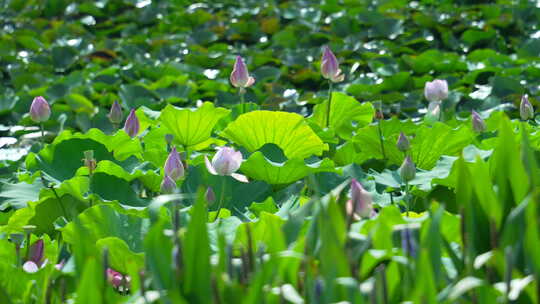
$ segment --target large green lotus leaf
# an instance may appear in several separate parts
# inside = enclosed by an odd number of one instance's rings
[[[72,139],[65,140],[49,146],[42,150],[38,154],[30,153],[26,159],[26,166],[31,171],[41,170],[49,177],[54,180],[60,182],[72,178],[78,169],[83,166],[84,151],[89,150],[93,150],[95,159],[100,160],[108,160],[113,161],[113,156],[103,144],[91,139],[72,138]]]
[[[418,168],[426,169],[427,170],[433,168],[441,156],[444,155],[457,156],[461,154],[462,149],[474,141],[474,135],[467,127],[463,125],[455,129],[443,123],[436,123],[432,128],[424,125],[417,130],[415,136],[411,141],[411,152],[413,160]]]
[[[329,149],[306,123],[301,115],[293,113],[266,111],[254,111],[241,115],[224,130],[221,135],[252,152],[257,150],[266,144],[273,143],[280,147],[287,158],[291,159],[295,158],[299,159],[303,159],[312,155],[321,155],[323,151]]]
[[[1,187],[0,196],[0,210],[4,210],[8,207],[12,207],[16,209],[24,208],[29,201],[35,201],[39,199],[39,193],[43,186],[40,180],[36,180],[32,183],[23,182],[11,184],[12,183],[2,183]]]
[[[418,171],[414,179],[409,181],[409,185],[413,185],[422,191],[427,192],[431,191],[433,187],[432,184],[433,180],[438,179],[445,179],[450,175],[453,164],[457,158],[452,156],[443,156],[431,170],[423,171]],[[399,188],[405,184],[401,179],[398,171],[386,169],[382,173],[372,172],[370,175],[374,177],[375,183],[383,185],[393,188]]]
[[[39,233],[46,232],[48,233],[54,231],[53,223],[59,216],[64,216],[69,220],[74,217],[85,208],[87,204],[84,195],[88,190],[88,177],[84,176],[79,176],[65,181],[55,188],[54,192],[48,188],[41,188],[39,194],[39,198],[26,202],[24,208],[18,210],[12,214],[6,225],[1,227],[0,231],[8,233],[20,232],[24,231],[23,226],[27,225],[32,222],[32,224],[38,225],[38,229]],[[37,184],[42,182],[36,179]],[[62,206],[58,199],[59,196]]]
[[[99,195],[100,198],[110,201],[118,200],[123,208],[141,208],[146,207],[149,203],[146,199],[140,198],[138,195],[127,181],[121,178],[105,173],[100,172],[94,174],[91,179],[91,189],[93,193]]]
[[[104,160],[98,162],[93,174],[101,173],[114,176],[125,181],[130,182],[136,179],[140,179],[146,187],[155,192],[159,191],[160,185],[162,178],[157,172],[156,174],[154,167],[148,162],[131,162],[127,163],[123,166],[108,160]],[[88,167],[82,167],[77,170],[77,175],[88,175]]]
[[[202,106],[195,110],[189,109],[180,109],[173,106],[169,105],[162,110],[160,117],[161,121],[174,137],[174,141],[179,144],[190,147],[208,140],[214,127],[219,120],[228,114],[230,110],[224,108],[214,107],[213,103],[205,102]]]
[[[120,161],[123,161],[131,156],[135,156],[139,157],[142,152],[141,143],[137,140],[133,139],[122,130],[119,131],[114,134],[110,135],[104,133],[100,130],[94,128],[85,133],[73,133],[69,131],[64,131],[54,140],[53,145],[56,145],[63,141],[71,139],[91,139],[104,145],[107,149],[109,151],[113,153],[114,157]]]
[[[241,171],[246,175],[252,179],[261,180],[273,185],[288,184],[303,178],[310,174],[318,172],[336,172],[334,164],[331,160],[326,158],[314,164],[306,164],[303,159],[290,159],[282,163],[272,162],[265,157],[262,152],[258,151],[250,156],[241,166]]]
[[[126,242],[130,250],[137,252],[143,252],[142,238],[147,232],[150,225],[150,220],[138,216],[121,213],[111,206],[103,204],[99,204],[87,209],[78,216],[78,221],[88,232],[88,236],[94,243],[100,239],[108,237],[117,237]],[[75,223],[71,222],[61,229],[64,240],[68,243],[73,244],[79,242],[77,238]]]
[[[122,273],[126,273],[134,266],[138,269],[144,269],[144,253],[136,253],[131,250],[130,249],[124,240],[116,237],[107,237],[98,240],[96,244],[103,251],[106,247],[108,251],[109,262],[111,267],[112,268]]]
[[[399,134],[403,132],[408,135],[412,134],[417,127],[411,120],[401,121],[396,118],[392,118],[392,119],[379,121],[376,124],[367,126],[357,131],[357,133],[353,139],[353,141],[359,151],[355,163],[361,163],[371,158],[378,159],[382,159],[383,155],[380,138],[379,127],[377,124],[381,123],[380,129],[382,132],[384,140],[383,143],[385,157],[393,164],[400,164],[404,157],[402,152],[397,149],[396,145]]]
[[[27,168],[32,171],[37,170],[42,170],[53,179],[57,181],[63,181],[72,178],[79,168],[83,167],[83,161],[84,151],[89,150],[93,150],[95,159],[99,162],[104,160],[117,163],[123,167],[125,171],[131,174],[139,168],[141,164],[138,159],[141,157],[142,149],[139,141],[130,138],[124,131],[120,131],[113,135],[107,135],[97,129],[91,129],[86,134],[78,133],[73,134],[67,131],[59,135],[52,144],[47,146],[37,154],[31,153],[27,156],[26,161]]]
[[[337,92],[333,92],[332,95],[332,99],[330,113],[330,127],[335,130],[339,136],[345,139],[350,139],[353,135],[354,131],[371,123],[375,111],[371,103],[360,103],[354,98],[345,94]],[[326,127],[327,123],[328,99],[322,103],[317,105],[314,107],[313,116],[308,119],[316,123],[321,127]]]
[[[276,215],[262,211],[257,221],[247,223],[243,223],[237,227],[235,235],[234,246],[242,247],[246,248],[249,241],[247,234],[248,225],[252,236],[253,246],[257,246],[258,243],[264,243],[269,253],[275,253],[286,249],[286,240],[282,228],[284,221],[283,219]]]
[[[423,125],[419,127],[415,126],[411,121],[403,122],[395,119],[383,122],[381,126],[384,139],[384,150],[386,157],[390,163],[399,165],[403,162],[404,156],[403,152],[399,151],[396,146],[397,139],[401,131],[408,135],[410,140],[411,146],[410,152],[415,163],[418,168],[429,170],[433,167],[442,155],[446,155],[455,156],[460,154],[463,148],[474,141],[474,136],[466,126],[461,126],[455,129],[443,123],[437,123],[432,127]],[[360,130],[354,138],[354,141],[361,151],[357,161],[361,162],[371,158],[382,159],[383,157],[379,136],[378,125],[366,127]]]

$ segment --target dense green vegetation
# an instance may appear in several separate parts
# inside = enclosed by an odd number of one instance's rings
[[[532,1],[502,1],[478,4],[474,1],[329,0],[265,1],[104,0],[94,1],[41,0],[3,0],[0,9],[0,303],[425,303],[540,303],[540,122],[535,116],[540,88],[540,6]]]

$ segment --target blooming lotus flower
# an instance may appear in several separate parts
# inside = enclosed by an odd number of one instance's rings
[[[401,131],[396,145],[399,151],[406,152],[410,147],[410,143],[408,137],[402,132]]]
[[[44,244],[43,240],[37,240],[29,249],[28,259],[23,265],[23,270],[28,273],[34,273],[45,266],[48,260],[43,261],[44,253]]]
[[[528,95],[524,94],[522,97],[520,105],[520,115],[522,120],[526,120],[533,119],[534,117],[534,109],[531,103],[529,102]]]
[[[485,131],[486,129],[486,125],[484,121],[481,117],[477,112],[473,110],[472,113],[472,120],[471,118],[473,130],[478,133],[481,133]]]
[[[403,162],[399,169],[400,176],[403,181],[407,182],[415,178],[416,172],[416,167],[411,158],[409,154]]]
[[[123,113],[120,104],[119,105],[118,101],[115,101],[112,106],[108,115],[108,117],[111,123],[117,125],[121,123],[123,119]]]
[[[165,163],[164,170],[165,175],[170,177],[171,178],[175,181],[176,181],[184,177],[184,167],[180,158],[180,156],[177,151],[175,147],[173,147]]]
[[[216,198],[216,197],[215,193],[211,187],[208,187],[205,193],[205,198],[209,205],[215,202]]]
[[[128,289],[131,279],[129,276],[121,274],[121,273],[110,268],[107,268],[106,273],[107,277],[107,281],[115,288],[120,289]],[[123,287],[124,285],[124,288],[120,288]]]
[[[369,192],[365,190],[362,186],[356,179],[351,179],[351,200],[348,201],[346,207],[347,214],[348,214],[356,219],[365,218],[369,218],[373,213],[372,202],[372,198]]]
[[[51,111],[48,102],[42,96],[38,96],[33,99],[30,109],[30,115],[32,120],[39,123],[44,122],[48,120],[51,114]]]
[[[344,80],[344,76],[339,68],[339,64],[335,56],[328,46],[325,46],[322,57],[321,62],[321,73],[324,79],[328,79],[333,82],[340,82]]]
[[[239,88],[243,89],[248,87],[254,84],[255,79],[249,75],[247,67],[242,58],[243,57],[237,56],[233,69],[230,76],[230,81],[233,86]]]
[[[232,148],[228,147],[220,147],[217,152],[212,159],[211,163],[205,155],[205,162],[207,169],[210,173],[214,175],[231,176],[239,181],[244,182],[248,182],[247,178],[243,175],[235,173],[240,167],[243,160],[242,154],[238,151],[236,151]]]
[[[140,126],[139,121],[135,113],[135,109],[132,109],[127,119],[126,120],[124,127],[124,131],[132,138],[136,136],[139,132],[139,130]]]
[[[424,94],[427,100],[431,102],[440,101],[445,100],[448,96],[448,85],[446,81],[447,80],[442,80],[436,79],[431,82],[426,82],[424,90]]]
[[[170,177],[166,175],[165,175],[163,180],[160,186],[160,191],[164,194],[169,194],[173,193],[176,189],[176,184],[174,180]]]

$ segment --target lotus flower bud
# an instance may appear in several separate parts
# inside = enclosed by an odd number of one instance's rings
[[[110,268],[107,268],[106,273],[107,277],[107,281],[115,288],[118,289],[124,285],[126,289],[129,288],[129,284],[131,280],[129,276],[121,274],[121,273],[114,270]]]
[[[436,79],[431,82],[426,82],[424,90],[424,94],[427,100],[431,102],[437,101],[441,101],[447,98],[448,96],[448,85],[446,81],[447,80],[442,80]]]
[[[205,155],[205,162],[207,169],[211,174],[216,175],[220,175],[224,176],[228,175],[242,182],[247,182],[247,178],[240,174],[234,173],[240,168],[243,158],[241,152],[236,151],[232,148],[228,147],[220,147],[217,152],[212,159],[211,163]]]
[[[210,205],[215,202],[216,198],[216,197],[215,193],[211,187],[208,187],[205,193],[205,198],[209,205]]]
[[[237,56],[232,72],[230,76],[230,80],[231,84],[235,87],[242,88],[246,88],[254,84],[255,80],[254,78],[250,76],[247,68],[241,56]]]
[[[170,194],[175,192],[176,188],[176,184],[174,180],[170,177],[166,175],[165,175],[163,180],[160,186],[161,193],[166,194]]]
[[[344,80],[344,76],[341,72],[337,58],[335,56],[328,46],[325,46],[324,49],[321,61],[321,73],[324,79],[328,79],[333,82],[340,82]]]
[[[127,119],[126,120],[124,127],[124,131],[132,138],[136,136],[139,132],[140,124],[135,112],[135,109],[132,109]]]
[[[413,179],[415,178],[416,172],[416,167],[411,158],[409,154],[405,159],[399,169],[399,171],[401,178],[404,182],[408,182]]]
[[[486,129],[486,125],[484,121],[481,117],[477,112],[473,110],[472,113],[472,120],[471,118],[472,123],[472,127],[475,132],[480,133],[484,132]]]
[[[121,123],[123,119],[123,114],[122,109],[118,101],[115,101],[112,106],[108,115],[108,117],[111,123],[115,125],[117,125]]]
[[[29,255],[28,259],[36,263],[36,264],[40,264],[43,260],[44,252],[44,241],[40,239],[35,242],[29,249]]]
[[[405,152],[408,151],[410,147],[410,143],[408,137],[402,132],[401,131],[396,145],[399,151]]]
[[[51,111],[48,102],[42,96],[38,96],[34,98],[30,108],[30,115],[32,120],[39,123],[44,122],[48,120],[51,114]]]
[[[175,147],[173,147],[165,163],[164,170],[165,175],[170,177],[171,178],[175,181],[176,181],[184,177],[184,167],[181,160],[179,155]]]
[[[44,255],[44,244],[43,240],[37,240],[34,244],[30,246],[28,254],[28,259],[23,265],[23,270],[28,273],[34,273],[38,271],[44,263],[43,259]]]
[[[528,95],[524,94],[522,97],[520,105],[520,115],[522,120],[526,120],[533,119],[534,117],[534,109],[531,103],[529,102]]]
[[[372,205],[372,199],[370,193],[364,189],[360,183],[356,179],[352,179],[351,184],[351,200],[348,201],[346,207],[347,214],[356,218],[369,218],[371,215],[373,210]]]

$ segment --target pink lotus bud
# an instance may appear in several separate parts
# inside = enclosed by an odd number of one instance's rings
[[[205,193],[205,198],[209,205],[210,205],[215,202],[216,198],[216,197],[215,193],[211,187],[208,187]]]
[[[242,58],[243,57],[237,56],[232,72],[230,76],[230,80],[231,84],[235,87],[242,88],[246,88],[254,84],[255,79],[249,75],[247,67]]]
[[[108,115],[108,117],[111,123],[117,125],[121,123],[123,119],[123,114],[122,109],[118,101],[115,101],[112,106]]]
[[[341,72],[337,58],[335,56],[328,46],[325,46],[324,49],[321,61],[321,73],[323,78],[331,80],[333,82],[340,82],[344,80],[344,76]]]
[[[184,177],[184,167],[180,158],[180,156],[177,151],[175,147],[173,147],[165,163],[164,170],[165,175],[170,177],[171,178],[175,181],[176,181]]]
[[[367,218],[371,217],[373,209],[372,206],[372,198],[369,192],[365,190],[362,186],[356,179],[352,179],[351,184],[351,200],[348,201],[346,207],[347,214],[353,216],[357,219],[363,218]]]
[[[107,281],[115,288],[119,288],[123,286],[123,284],[126,288],[129,288],[129,284],[131,280],[129,276],[121,274],[121,273],[114,270],[110,268],[107,268],[106,273],[107,277]]]
[[[175,192],[176,188],[176,184],[174,180],[170,177],[166,175],[165,175],[163,180],[160,186],[160,189],[163,194],[170,194]]]
[[[42,96],[38,96],[34,98],[30,108],[30,113],[31,119],[35,122],[44,122],[48,120],[51,114],[51,111],[48,102]]]
[[[401,131],[396,145],[399,151],[406,152],[410,147],[410,143],[408,137],[402,132]]]
[[[228,175],[242,182],[248,182],[246,177],[240,174],[234,173],[240,168],[243,158],[241,152],[236,151],[232,148],[228,147],[220,147],[217,152],[214,156],[211,163],[205,155],[205,162],[207,169],[211,174],[216,175],[221,175],[223,176]]]
[[[473,130],[478,133],[481,133],[485,131],[486,129],[486,125],[484,121],[481,117],[477,112],[473,110],[472,113],[472,120],[471,118]]]
[[[40,239],[35,242],[29,249],[29,255],[28,259],[34,262],[39,265],[42,263],[44,254],[44,241]]]
[[[135,109],[132,109],[127,119],[126,120],[124,127],[124,131],[132,138],[136,136],[139,132],[139,130],[140,126],[139,121],[135,113]]]
[[[415,178],[416,172],[416,167],[411,158],[409,154],[403,162],[399,169],[400,176],[403,181],[408,182]]]
[[[424,90],[424,94],[427,100],[431,102],[437,101],[441,101],[447,98],[448,96],[448,85],[446,81],[447,80],[442,80],[436,79],[431,82],[426,82]]]
[[[23,265],[23,270],[28,273],[34,273],[38,271],[44,263],[43,259],[44,255],[44,244],[43,240],[37,240],[34,244],[30,246],[28,254],[28,259]]]
[[[520,115],[522,120],[526,120],[533,119],[535,114],[534,113],[534,109],[531,103],[529,102],[528,95],[524,94],[522,97],[520,105]]]

